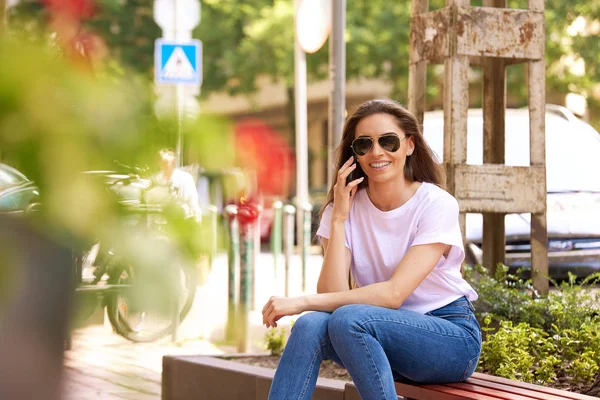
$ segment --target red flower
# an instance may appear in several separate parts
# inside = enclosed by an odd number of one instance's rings
[[[260,214],[260,207],[254,199],[250,199],[242,198],[237,204],[238,208],[237,213],[237,218],[239,223],[242,230],[246,229],[255,222],[258,218]]]

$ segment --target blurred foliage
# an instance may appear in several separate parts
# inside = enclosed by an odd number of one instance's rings
[[[82,173],[93,170],[107,170],[127,174],[134,171],[150,179],[158,168],[156,154],[162,147],[175,147],[177,127],[174,117],[158,120],[155,115],[152,81],[132,70],[125,72],[115,63],[97,63],[92,71],[69,54],[58,39],[40,25],[34,25],[33,29],[0,36],[0,161],[18,169],[38,185],[41,207],[29,219],[35,229],[74,251],[74,256],[89,250],[93,243],[100,242],[106,251],[111,250],[123,266],[131,266],[136,273],[136,283],[127,293],[131,301],[138,301],[159,312],[169,311],[181,284],[177,266],[196,264],[199,254],[208,254],[210,242],[210,224],[198,225],[182,218],[180,209],[165,207],[164,218],[169,221],[152,230],[108,187],[104,176]],[[184,120],[182,129],[189,153],[187,157],[215,170],[234,167],[235,153],[232,149],[232,128],[227,121],[206,114],[197,119]],[[0,321],[6,308],[27,283],[23,275],[23,256],[11,251],[8,243],[0,243]],[[94,295],[88,305],[83,295],[77,298],[82,317],[89,315],[98,303]],[[130,169],[125,166],[138,166],[144,169]],[[40,251],[32,247],[30,252]]]
[[[64,240],[80,239],[93,240],[100,238],[117,246],[133,245],[131,232],[122,228],[124,212],[103,181],[81,173],[90,170],[112,170],[128,173],[116,163],[150,168],[148,174],[157,169],[156,160],[157,149],[174,144],[177,130],[174,119],[158,121],[154,115],[152,104],[153,98],[151,83],[144,79],[124,78],[102,71],[92,76],[87,70],[74,67],[56,45],[48,45],[48,36],[42,35],[43,41],[27,35],[26,40],[15,37],[0,39],[0,125],[0,154],[2,162],[14,166],[35,182],[39,189],[43,205],[40,214],[41,226]],[[215,168],[231,167],[235,158],[231,153],[230,127],[225,121],[204,115],[201,119],[185,121],[184,133],[196,159]],[[169,229],[173,242],[187,249],[198,248],[197,239],[201,234],[190,234],[189,228],[175,222]],[[131,251],[123,249],[122,254]]]
[[[278,328],[274,328],[267,330],[264,336],[264,341],[266,349],[269,350],[272,356],[280,356],[283,352],[286,343],[287,329],[283,327]]]
[[[194,37],[203,40],[204,96],[216,91],[226,91],[232,94],[255,92],[259,78],[283,79],[288,87],[293,87],[293,0],[254,0],[250,2],[240,2],[236,0],[203,0],[201,22],[194,32]],[[394,97],[401,101],[406,101],[408,66],[408,40],[410,24],[410,2],[393,2],[382,0],[355,0],[347,3],[346,56],[347,78],[382,78],[391,85]],[[545,2],[546,12],[546,31],[547,89],[563,93],[574,92],[586,97],[592,110],[600,108],[599,101],[591,96],[593,88],[600,80],[600,53],[598,49],[598,28],[594,26],[600,19],[600,6],[598,2],[588,2],[549,0]],[[98,13],[87,23],[88,27],[99,34],[106,42],[111,53],[124,67],[150,76],[152,72],[153,41],[162,34],[152,17],[152,2],[144,0],[102,0]],[[36,0],[25,0],[12,13],[11,22],[29,29],[44,19]],[[522,65],[508,68],[507,88],[510,96],[522,105],[527,103],[526,72]],[[328,75],[328,43],[319,52],[307,56],[308,70],[310,79],[322,79]],[[428,68],[428,96],[439,95],[443,78],[439,68]],[[527,0],[508,0],[508,8],[527,8]],[[432,0],[429,5],[431,10],[444,7],[444,0]],[[584,70],[579,72],[570,69],[571,64],[584,62]],[[480,6],[482,1],[473,1],[473,6]]]

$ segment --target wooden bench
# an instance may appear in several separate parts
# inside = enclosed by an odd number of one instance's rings
[[[407,399],[424,400],[457,400],[461,399],[494,400],[507,399],[514,400],[571,400],[598,399],[594,397],[552,388],[520,382],[479,373],[475,373],[467,381],[459,383],[438,385],[421,385],[401,383],[396,383],[397,394]],[[344,400],[361,400],[353,384],[347,383]]]
[[[199,399],[222,400],[266,400],[275,371],[271,369],[235,362],[235,356],[229,360],[208,356],[165,356],[163,360],[162,383],[162,400],[194,400]],[[506,379],[484,374],[476,373],[465,382],[451,384],[427,385],[396,383],[396,389],[399,399],[434,400],[452,400],[461,399],[484,400],[598,400],[598,398],[570,392]],[[319,378],[313,399],[324,400],[361,400],[354,383],[345,381]]]

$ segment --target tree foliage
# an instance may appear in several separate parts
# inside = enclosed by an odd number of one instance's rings
[[[552,88],[564,93],[571,92],[580,94],[587,98],[591,106],[600,109],[600,99],[590,96],[595,87],[600,81],[600,3],[595,1],[588,2],[552,0],[546,0],[546,30],[547,36],[546,45],[547,75],[548,85]],[[572,64],[579,62],[583,69],[571,68]]]
[[[236,0],[202,0],[202,22],[194,31],[193,36],[203,41],[203,95],[218,91],[226,91],[231,94],[253,93],[257,88],[258,79],[266,77],[284,81],[287,87],[293,87],[293,19],[294,11],[293,0],[254,0],[250,2],[240,2]],[[393,96],[405,101],[408,77],[408,42],[410,26],[410,2],[398,2],[382,0],[355,0],[347,3],[346,54],[346,78],[379,78],[389,83]],[[548,89],[564,93],[573,92],[587,97],[592,106],[600,106],[590,95],[600,79],[600,53],[598,49],[600,26],[600,3],[569,0],[546,0],[546,49]],[[96,15],[89,21],[89,26],[104,38],[113,56],[126,67],[150,76],[152,72],[153,42],[162,34],[152,18],[152,2],[145,0],[103,0]],[[319,52],[307,56],[309,79],[322,79],[328,75],[328,43]],[[508,74],[508,90],[515,97],[527,103],[525,68],[510,67]],[[523,0],[508,0],[508,7],[527,8],[527,2]],[[443,0],[431,0],[431,9],[443,7]],[[436,94],[436,84],[432,82],[428,89],[430,94]],[[578,62],[583,69],[572,68]],[[472,5],[482,5],[476,1]]]

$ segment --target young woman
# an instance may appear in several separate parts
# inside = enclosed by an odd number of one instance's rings
[[[294,325],[271,387],[269,399],[310,399],[316,383],[320,364],[323,360],[333,360],[347,369],[363,399],[397,399],[393,380],[407,380],[425,383],[455,382],[467,379],[475,370],[481,350],[481,333],[470,302],[478,296],[462,277],[460,270],[464,252],[458,219],[459,209],[457,201],[442,188],[443,174],[423,136],[417,119],[400,105],[390,100],[373,100],[362,104],[346,123],[338,152],[337,177],[330,191],[317,234],[321,237],[324,250],[324,260],[317,286],[318,294],[291,298],[272,297],[263,308],[263,321],[267,327],[275,326],[281,317],[312,310],[298,319]]]

